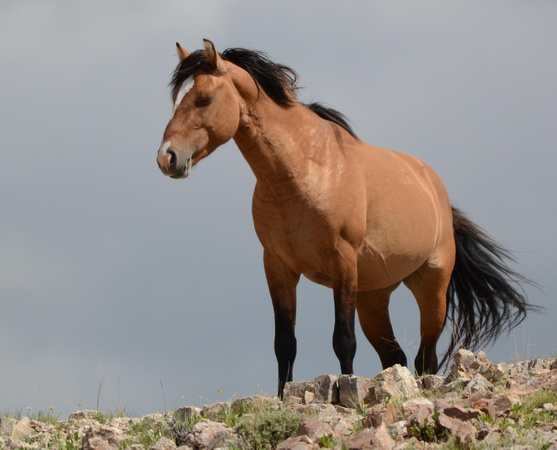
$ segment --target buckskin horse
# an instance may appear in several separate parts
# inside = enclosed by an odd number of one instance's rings
[[[511,254],[451,205],[443,182],[427,164],[409,155],[372,146],[360,140],[350,127],[344,115],[319,103],[303,104],[297,101],[297,74],[288,67],[271,61],[265,53],[238,48],[227,49],[220,55],[211,41],[204,40],[204,49],[190,53],[176,43],[179,61],[170,84],[174,107],[157,155],[158,166],[165,175],[176,179],[187,178],[194,165],[230,139],[234,140],[256,177],[252,209],[256,233],[264,249],[264,267],[274,311],[275,329],[274,349],[278,363],[278,394],[282,396],[286,381],[291,381],[297,345],[295,335],[296,307],[296,288],[300,275],[333,289],[335,318],[333,347],[343,374],[352,374],[356,346],[354,326],[356,310],[364,334],[377,352],[384,368],[397,364],[407,365],[406,356],[395,338],[388,312],[390,295],[402,282],[411,290],[419,306],[421,342],[414,363],[417,374],[436,373],[458,346],[472,349],[491,343],[497,336],[519,324],[534,306],[529,304],[519,285],[525,280],[506,263]],[[448,319],[453,325],[451,341],[442,359],[438,361],[436,345]]]

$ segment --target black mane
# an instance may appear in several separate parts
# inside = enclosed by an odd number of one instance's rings
[[[275,63],[265,53],[241,48],[231,48],[224,51],[221,55],[223,60],[228,61],[247,71],[256,83],[273,101],[280,105],[287,106],[295,102],[295,93],[298,89],[297,82],[298,77],[295,71],[287,66]],[[216,69],[206,61],[205,50],[197,50],[178,64],[172,76],[170,83],[173,95],[181,84],[198,70],[210,73],[215,73]],[[322,118],[337,124],[356,137],[345,116],[336,110],[326,107],[319,103],[313,103],[305,106]]]
[[[311,104],[304,105],[309,109],[314,112],[322,118],[329,121],[334,123],[345,129],[349,134],[356,138],[358,138],[350,125],[346,116],[338,111],[331,108],[327,107],[320,103],[311,103]]]

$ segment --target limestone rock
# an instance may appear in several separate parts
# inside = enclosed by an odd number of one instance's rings
[[[318,403],[338,403],[338,377],[334,375],[322,375],[315,378],[313,382],[314,394],[314,401]]]
[[[375,429],[374,436],[373,434],[372,440],[373,448],[381,449],[386,450],[390,450],[394,447],[396,443],[390,435],[386,426],[383,423],[379,428]]]
[[[26,416],[20,420],[16,420],[8,417],[0,417],[0,436],[5,436],[17,441],[18,440],[26,436],[32,435],[35,431],[29,426],[29,420]]]
[[[475,442],[476,429],[471,423],[463,421],[453,417],[450,417],[443,412],[445,411],[441,411],[438,417],[438,423],[452,435],[458,437],[463,444],[467,444]]]
[[[306,391],[313,392],[313,382],[301,381],[290,381],[285,384],[284,393],[284,398],[291,397],[297,397],[303,399]]]
[[[93,420],[102,414],[99,411],[95,410],[81,410],[70,414],[68,418],[68,421],[89,420]]]
[[[379,405],[376,407],[370,409],[363,421],[363,425],[368,428],[372,427],[377,428],[383,424],[385,424],[387,427],[392,425],[397,422],[404,420],[404,416],[400,410],[396,405],[392,404],[388,404],[386,405]]]
[[[203,449],[214,448],[224,446],[225,442],[233,437],[234,431],[228,428],[224,423],[216,422],[206,419],[202,419],[194,425],[192,429],[192,433],[187,436],[185,444],[196,449]]]
[[[364,400],[366,404],[375,405],[391,398],[399,398],[410,397],[417,394],[419,391],[415,377],[410,372],[407,367],[403,366],[397,364],[381,372],[371,380],[371,385],[368,394]]]
[[[202,411],[202,409],[194,406],[189,406],[185,407],[182,407],[175,411],[175,415],[179,417],[182,422],[185,422],[187,418],[190,418],[196,416],[200,416]]]
[[[152,450],[173,450],[177,448],[176,443],[172,440],[166,437],[162,437],[149,449]]]
[[[494,390],[494,386],[484,377],[479,373],[475,373],[466,386],[461,394],[465,397],[468,397],[473,394],[479,392],[485,392]]]
[[[124,440],[126,437],[122,430],[112,427],[96,423],[92,423],[85,431],[85,435],[83,438],[83,450],[100,450],[119,449],[120,441]]]
[[[365,429],[347,438],[343,443],[343,447],[349,450],[353,450],[368,449],[372,448],[372,438],[374,435],[374,431],[370,429]]]
[[[279,404],[279,399],[276,397],[271,397],[259,395],[252,395],[254,396],[240,398],[236,399],[230,403],[230,407],[235,411],[240,411],[247,407],[251,407],[255,409],[263,409],[267,407],[278,406]]]
[[[353,375],[341,375],[338,379],[338,383],[339,401],[341,405],[350,408],[355,408],[363,406],[364,400],[368,395],[368,391],[371,386],[372,379],[368,378],[360,377]]]
[[[299,436],[287,439],[287,440],[279,444],[276,448],[276,450],[319,450],[319,445],[312,442],[308,437],[304,435],[305,436]]]
[[[434,410],[434,404],[430,400],[423,398],[416,398],[405,401],[402,406],[405,416],[409,416],[415,412],[422,407],[428,409],[432,414]]]
[[[350,450],[377,449],[382,450],[389,450],[393,449],[396,443],[389,434],[387,427],[383,424],[378,428],[373,430],[369,429],[365,429],[350,437],[343,442],[343,448],[346,448]]]
[[[436,391],[440,389],[443,385],[445,381],[445,378],[441,376],[429,374],[429,375],[422,376],[419,380],[421,384],[421,388],[428,391]]]
[[[298,429],[295,436],[307,436],[312,443],[318,443],[319,439],[325,436],[332,437],[333,435],[333,430],[330,425],[312,417],[304,417],[301,421]]]

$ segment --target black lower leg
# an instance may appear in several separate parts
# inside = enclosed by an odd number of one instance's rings
[[[353,362],[356,350],[356,341],[354,333],[344,327],[335,325],[335,330],[333,336],[333,347],[336,355],[339,360],[342,374],[353,374]]]
[[[283,393],[286,382],[293,380],[293,366],[297,351],[297,342],[295,336],[293,322],[287,313],[280,311],[275,311],[275,340],[274,344],[275,352],[278,364],[278,394],[281,399],[283,398]]]
[[[336,355],[340,363],[342,374],[353,374],[353,362],[356,351],[356,341],[354,329],[355,307],[355,299],[348,298],[335,293],[335,324],[333,336],[333,347]]]
[[[427,351],[420,347],[417,355],[415,361],[415,368],[418,375],[433,374],[437,373],[438,369],[438,362],[436,352],[435,350],[431,351]]]

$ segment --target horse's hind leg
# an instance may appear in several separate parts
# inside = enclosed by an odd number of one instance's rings
[[[452,263],[441,266],[425,264],[403,282],[411,290],[417,301],[420,312],[420,321],[421,343],[415,361],[415,369],[418,374],[436,373],[438,369],[438,361],[436,351],[437,343],[444,327],[446,315],[446,297],[452,271]]]
[[[361,327],[365,335],[379,355],[382,365],[384,369],[392,366],[396,364],[406,365],[407,361],[404,353],[397,341],[394,335],[390,319],[388,307],[391,293],[397,288],[400,282],[390,287],[378,291],[358,292],[356,306]]]

